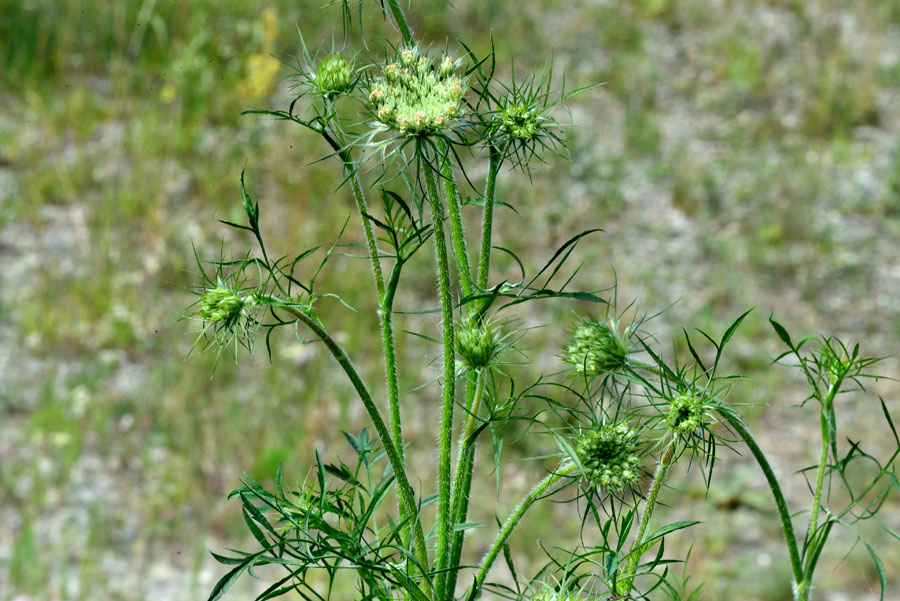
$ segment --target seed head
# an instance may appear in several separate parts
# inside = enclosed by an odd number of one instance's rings
[[[466,366],[472,369],[486,367],[495,356],[498,346],[493,328],[487,324],[480,324],[466,323],[457,330],[455,339],[457,351]]]
[[[686,434],[692,432],[702,424],[703,412],[704,410],[702,400],[691,394],[683,394],[671,401],[666,417],[669,430],[678,434]]]
[[[349,61],[340,53],[336,53],[327,56],[320,62],[316,71],[316,83],[320,92],[324,95],[335,95],[340,94],[349,90],[353,82],[353,68]]]
[[[584,477],[593,484],[612,492],[620,491],[635,482],[639,475],[639,458],[637,454],[637,433],[624,421],[614,424],[603,425],[590,431],[580,438],[576,451],[579,460],[584,470]]]
[[[610,325],[594,320],[583,322],[572,331],[569,343],[564,349],[563,360],[574,366],[577,372],[585,375],[592,376],[608,372],[613,372],[623,367],[629,352],[629,344],[627,332],[623,335],[617,331],[615,322],[611,321]]]
[[[397,61],[388,63],[383,69],[383,77],[377,78],[371,84],[369,98],[376,120],[391,129],[410,137],[437,134],[450,125],[451,120],[458,116],[465,87],[461,78],[455,75],[455,62],[446,55],[435,69],[429,57],[420,54],[417,48],[404,48],[399,53]]]
[[[204,292],[200,300],[197,316],[208,323],[228,322],[237,319],[248,302],[230,289],[223,287],[218,287]]]

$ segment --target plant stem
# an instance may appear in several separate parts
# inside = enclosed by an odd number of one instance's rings
[[[805,584],[804,572],[789,509],[779,483],[764,453],[744,423],[741,416],[729,406],[723,403],[717,407],[719,413],[742,439],[753,455],[761,469],[773,496],[781,523],[787,546],[795,583],[799,586]],[[672,380],[665,372],[654,365],[633,357],[629,357],[628,361],[631,366],[649,371],[661,377]]]
[[[474,465],[475,449],[476,440],[474,435],[474,429],[483,396],[487,374],[483,372],[478,372],[476,388],[471,402],[467,407],[469,415],[464,431],[460,438],[458,460],[451,506],[451,514],[454,518],[454,524],[458,526],[465,523],[467,519],[469,496]],[[449,564],[450,569],[444,591],[444,597],[451,598],[454,592],[458,575],[458,568],[466,532],[463,528],[453,532]]]
[[[415,533],[413,539],[414,552],[423,572],[427,572],[429,567],[423,530],[418,515],[414,492],[411,486],[401,457],[394,445],[383,419],[368,390],[343,349],[313,317],[295,307],[286,305],[280,299],[270,298],[271,304],[287,311],[312,330],[315,335],[324,343],[349,378],[370,417],[396,477],[401,508],[404,514],[404,519],[412,520]]]
[[[647,532],[658,497],[659,492],[671,465],[677,443],[677,438],[673,437],[666,447],[657,465],[645,505],[644,513],[641,519],[636,536],[632,543],[630,552],[631,556],[624,577],[620,582],[620,587],[617,587],[620,594],[628,594],[633,588],[633,581],[643,552],[644,538]]]
[[[382,346],[385,358],[385,372],[387,383],[390,424],[393,444],[401,462],[405,462],[400,407],[399,382],[392,322],[392,304],[398,282],[400,262],[395,263],[388,288],[386,288],[373,229],[368,217],[368,209],[366,199],[357,172],[356,165],[349,151],[341,145],[335,145],[335,149],[343,162],[362,223],[371,261],[379,305],[378,313],[381,329]],[[402,520],[411,521],[415,514],[408,514],[400,507]]]
[[[438,143],[441,165],[441,173],[444,184],[451,230],[451,237],[460,275],[461,292],[464,297],[470,296],[473,292],[472,277],[464,232],[461,219],[460,200],[460,194],[455,177],[447,143],[442,138]]]
[[[841,378],[832,383],[825,398],[822,402],[820,415],[822,434],[822,443],[816,483],[812,504],[809,524],[807,530],[805,542],[809,543],[818,528],[818,517],[820,509],[821,497],[827,463],[828,449],[831,443],[831,429],[828,418],[835,397],[843,379]]]
[[[776,476],[762,450],[749,430],[744,424],[740,415],[732,410],[724,410],[720,409],[719,412],[742,439],[748,447],[762,470],[774,498],[787,545],[795,583],[803,583],[804,575],[790,513],[788,506]]]
[[[423,169],[428,198],[431,205],[442,318],[443,366],[442,404],[440,431],[437,523],[438,529],[437,550],[435,562],[437,591],[441,591],[445,580],[450,541],[452,516],[450,515],[451,479],[451,456],[455,383],[453,309],[450,286],[449,262],[443,221],[444,217],[443,210],[435,181],[435,175],[430,165],[424,164]]]
[[[491,144],[489,156],[489,168],[485,188],[481,245],[479,259],[478,278],[477,283],[479,288],[484,289],[488,287],[491,249],[493,215],[496,180],[502,161],[502,152],[495,146]]]
[[[474,588],[480,589],[483,585],[487,575],[493,563],[511,534],[528,509],[552,487],[578,468],[573,464],[563,460],[554,472],[550,474],[534,487],[530,493],[523,499],[510,515],[482,561],[481,566],[475,578]]]

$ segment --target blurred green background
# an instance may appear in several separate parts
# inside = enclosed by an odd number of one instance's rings
[[[303,481],[315,449],[332,458],[348,454],[340,432],[366,425],[350,389],[317,347],[280,337],[271,364],[262,354],[213,367],[214,355],[188,355],[197,323],[179,320],[194,298],[184,290],[196,283],[192,244],[205,258],[248,250],[251,243],[214,220],[241,219],[238,176],[246,162],[248,188],[260,205],[271,245],[286,254],[329,242],[354,208],[333,164],[307,165],[327,152],[322,142],[295,126],[238,115],[250,106],[284,108],[291,98],[284,63],[300,51],[298,25],[310,47],[342,45],[340,11],[319,1],[243,0],[153,1],[0,0],[0,600],[201,599],[223,571],[206,551],[247,545],[238,506],[224,499],[245,472],[266,483],[283,460],[288,480]],[[719,332],[747,307],[757,308],[732,350],[730,367],[755,379],[734,394],[753,404],[757,431],[799,508],[806,504],[806,484],[792,472],[814,462],[818,427],[812,410],[788,407],[804,399],[803,383],[785,368],[765,369],[779,346],[764,320],[771,309],[796,335],[835,334],[861,344],[868,355],[898,355],[900,330],[900,7],[896,0],[681,0],[494,2],[429,0],[410,7],[409,18],[420,38],[462,54],[457,39],[484,53],[492,30],[503,80],[513,60],[518,74],[539,69],[550,50],[569,87],[606,83],[572,101],[571,161],[551,158],[528,178],[505,173],[498,194],[519,211],[502,213],[497,242],[514,249],[533,269],[569,236],[591,225],[606,230],[581,247],[582,288],[603,288],[618,280],[620,304],[636,301],[641,313],[669,309],[647,325],[667,349],[682,326]],[[789,572],[765,490],[748,458],[725,454],[714,491],[706,498],[697,470],[677,476],[685,496],[670,499],[672,515],[706,521],[678,538],[677,552],[694,545],[690,567],[710,600],[726,595],[763,601],[790,599]],[[343,258],[330,265],[322,287],[340,292],[360,313],[329,305],[323,313],[371,382],[381,386],[378,337],[365,262]],[[819,569],[821,599],[877,599],[876,574],[864,556],[846,535]],[[522,565],[537,565],[543,557],[534,540],[562,546],[579,540],[574,506],[546,504],[526,521],[515,548]],[[844,400],[847,437],[864,437],[872,450],[890,447],[875,396],[900,410],[897,385],[880,379],[869,394]],[[539,372],[558,370],[555,355],[568,323],[591,306],[542,306],[521,316],[526,325],[547,325],[525,338]],[[409,395],[406,433],[421,458],[414,466],[425,489],[433,486],[434,392],[427,388]],[[478,472],[487,482],[474,517],[490,525],[541,473],[533,463],[511,462],[498,502],[487,463]],[[437,350],[412,337],[403,337],[404,386],[410,390],[433,376],[419,363]],[[399,305],[406,309],[435,305],[430,261],[419,264]],[[900,595],[900,544],[871,530],[894,580],[887,598]],[[510,450],[512,459],[554,451],[553,441],[537,437]],[[373,49],[394,38],[386,25],[374,17],[366,23]],[[430,319],[406,317],[398,327],[423,331],[437,327]],[[882,515],[889,526],[900,529],[900,504],[895,498]],[[897,375],[897,361],[890,358],[880,371]],[[355,215],[347,241],[359,240]]]

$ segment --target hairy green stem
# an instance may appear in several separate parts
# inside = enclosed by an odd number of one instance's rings
[[[454,518],[454,524],[458,526],[465,523],[467,519],[469,498],[474,464],[476,436],[474,430],[481,404],[487,377],[487,373],[479,372],[476,377],[477,383],[471,402],[466,405],[469,416],[463,433],[460,438],[458,459],[451,505],[451,514]],[[458,576],[458,568],[466,533],[465,529],[455,530],[452,536],[449,564],[450,571],[448,575],[443,596],[451,599],[455,589]]]
[[[530,492],[518,505],[507,519],[498,535],[495,539],[484,558],[475,579],[474,587],[478,590],[482,587],[493,564],[511,534],[531,506],[540,499],[555,485],[578,468],[573,464],[563,460],[554,472],[548,475],[539,483]]]
[[[401,462],[405,462],[400,407],[399,380],[392,321],[392,304],[398,281],[400,265],[399,261],[395,264],[388,287],[386,289],[375,237],[368,215],[367,202],[357,172],[356,165],[349,151],[338,144],[334,145],[344,165],[362,223],[371,261],[379,304],[379,318],[381,329],[382,346],[385,358],[385,375],[387,381],[389,413],[392,440]],[[414,519],[415,514],[407,514],[400,505],[401,518],[408,523]],[[407,529],[404,527],[404,538],[407,539]]]
[[[485,186],[483,214],[482,233],[477,282],[479,288],[484,289],[488,287],[490,263],[494,199],[496,180],[502,161],[502,151],[495,146],[491,144],[489,158],[489,168]]]
[[[453,165],[450,159],[448,146],[445,140],[439,140],[438,145],[441,163],[441,176],[443,180],[448,208],[449,219],[451,226],[451,237],[455,255],[459,269],[461,290],[464,297],[471,295],[473,291],[473,283],[465,237],[461,217],[461,207],[460,194],[453,169]]]
[[[422,524],[419,520],[414,491],[411,486],[401,457],[394,445],[386,425],[368,390],[343,349],[312,316],[295,307],[286,305],[280,299],[270,298],[273,306],[279,307],[290,313],[311,330],[326,346],[348,377],[367,411],[395,474],[400,502],[405,518],[412,520],[415,533],[413,539],[414,554],[423,571],[427,572],[429,567]]]
[[[430,166],[424,165],[423,171],[432,213],[442,321],[443,367],[442,402],[440,430],[437,525],[437,549],[435,562],[437,591],[442,591],[446,578],[446,571],[451,536],[452,518],[450,510],[451,492],[451,460],[455,379],[453,308],[450,286],[449,262],[444,227],[444,214],[435,181],[435,174]]]
[[[832,383],[825,398],[822,402],[820,415],[822,434],[822,445],[815,488],[814,493],[809,524],[807,530],[805,542],[809,543],[817,530],[822,491],[824,483],[824,477],[827,467],[828,449],[831,443],[831,429],[828,417],[830,413],[831,406],[838,391],[843,378]]]
[[[671,466],[677,443],[677,438],[673,437],[666,447],[658,462],[647,498],[643,515],[640,521],[636,536],[632,543],[630,552],[631,556],[625,573],[617,588],[620,594],[628,594],[633,588],[633,581],[639,564],[640,558],[644,552],[644,538],[648,530],[661,487]]]

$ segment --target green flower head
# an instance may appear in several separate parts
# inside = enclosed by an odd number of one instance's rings
[[[204,321],[209,323],[232,322],[239,317],[247,302],[235,292],[225,287],[217,287],[207,290],[202,294],[197,312],[197,316]]]
[[[467,367],[473,369],[487,367],[496,354],[498,347],[493,328],[489,324],[466,323],[457,330],[455,339],[457,352]]]
[[[618,492],[635,482],[640,474],[640,460],[637,453],[638,447],[638,434],[623,421],[615,424],[604,425],[590,431],[580,438],[576,451],[579,460],[584,470],[584,477],[593,484],[612,492]]]
[[[420,54],[418,48],[402,48],[398,54],[397,60],[389,63],[383,67],[383,76],[375,78],[370,87],[369,99],[375,118],[380,124],[405,136],[411,137],[437,134],[448,128],[460,113],[462,98],[465,91],[464,81],[455,74],[457,64],[448,56],[444,56],[436,67],[428,57]]]
[[[520,140],[529,140],[534,137],[538,129],[538,119],[533,109],[521,103],[516,103],[505,107],[501,114],[501,125],[509,137]]]
[[[590,376],[616,371],[624,366],[631,347],[628,338],[628,330],[623,334],[619,333],[614,320],[608,324],[595,320],[587,320],[578,325],[571,333],[569,343],[563,350],[563,360],[572,365],[578,373]]]
[[[316,70],[315,79],[316,84],[319,90],[325,96],[341,94],[349,90],[353,83],[353,68],[350,62],[340,53],[335,53],[327,56],[320,62]]]
[[[702,424],[704,408],[701,399],[691,394],[683,394],[672,400],[666,415],[666,420],[670,431],[680,434],[687,434],[694,431]]]

